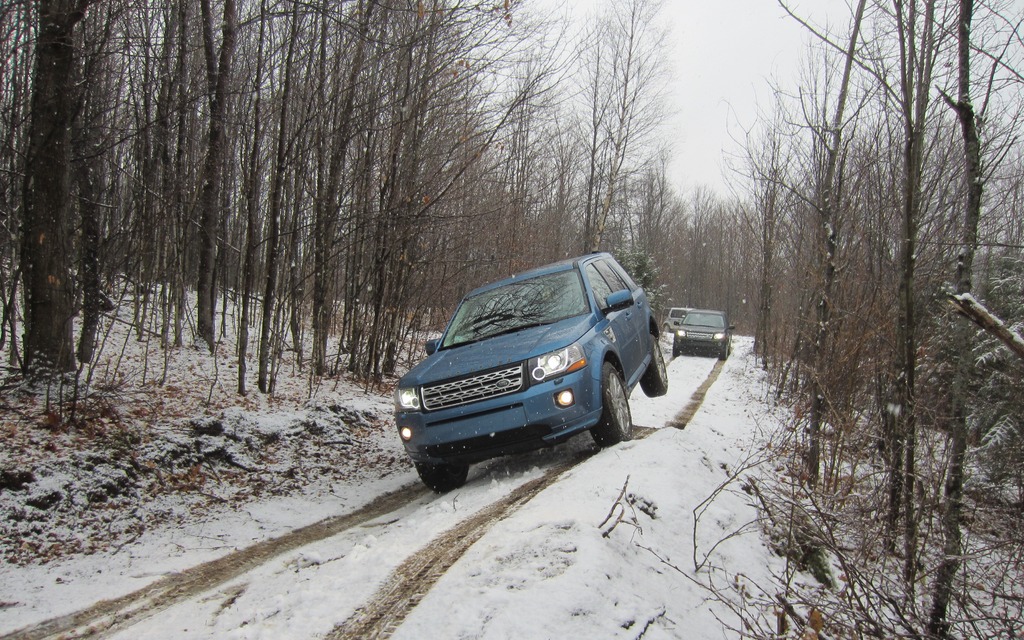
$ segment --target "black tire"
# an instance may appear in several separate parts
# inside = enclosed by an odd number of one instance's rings
[[[717,358],[721,361],[725,361],[729,357],[730,351],[730,347],[728,343],[722,346]]]
[[[673,343],[672,353],[672,357],[673,359],[681,355],[681,349],[675,341]]]
[[[666,395],[668,388],[668,379],[662,350],[657,337],[653,333],[650,337],[651,348],[650,348],[652,359],[646,370],[640,380],[640,386],[646,396],[651,397],[658,397]]]
[[[595,442],[601,447],[607,447],[621,442],[630,440],[632,436],[632,423],[630,410],[622,378],[617,369],[611,363],[605,362],[602,368],[602,400],[603,408],[600,420],[591,430],[591,434]]]
[[[464,485],[468,476],[469,465],[463,464],[436,464],[416,462],[415,467],[423,483],[436,493],[446,493]]]

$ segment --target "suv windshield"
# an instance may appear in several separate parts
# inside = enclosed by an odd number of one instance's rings
[[[709,327],[719,329],[725,329],[725,324],[724,317],[718,314],[703,313],[695,312],[689,312],[682,323],[688,326],[696,326]]]
[[[440,347],[448,348],[535,326],[549,324],[587,313],[589,308],[580,278],[574,269],[512,282],[465,299],[456,312],[449,329]]]

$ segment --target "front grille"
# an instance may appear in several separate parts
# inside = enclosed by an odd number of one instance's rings
[[[687,331],[686,337],[695,339],[706,340],[711,340],[715,337],[713,333],[701,332]]]
[[[521,364],[513,367],[441,384],[423,387],[422,392],[423,405],[426,410],[439,410],[513,393],[521,389],[524,382]]]

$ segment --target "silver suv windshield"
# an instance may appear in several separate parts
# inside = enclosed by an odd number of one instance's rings
[[[512,282],[500,287],[486,291],[464,300],[457,310],[440,348],[448,348],[536,326],[549,324],[587,313],[589,306],[578,272],[573,269],[560,272]]]

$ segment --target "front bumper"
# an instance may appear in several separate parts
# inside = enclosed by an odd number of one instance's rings
[[[532,384],[516,393],[442,410],[422,412],[415,411],[397,412],[396,417],[397,429],[409,428],[412,433],[411,439],[402,442],[410,458],[416,462],[439,463],[473,463],[503,455],[538,449],[558,443],[595,425],[601,416],[600,380],[593,377],[592,364],[583,369],[558,378]],[[564,409],[556,404],[554,396],[567,389],[572,391],[576,402]]]
[[[682,338],[676,335],[673,341],[673,351],[678,352],[703,353],[719,354],[724,351],[727,347],[729,343],[729,338],[717,340],[713,338],[688,337]]]

